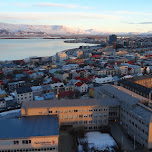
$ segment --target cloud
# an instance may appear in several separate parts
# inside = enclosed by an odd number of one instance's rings
[[[69,8],[76,9],[77,8],[86,9],[90,9],[90,7],[84,6],[80,6],[76,4],[68,4],[54,3],[36,3],[32,6],[48,7],[56,7]]]
[[[146,24],[144,25],[148,24],[146,25],[151,24],[152,24],[152,22],[127,22],[125,23],[132,24]]]
[[[152,15],[152,13],[150,13],[138,12],[124,11],[116,11],[117,14],[121,14],[132,15],[143,15],[148,16]]]
[[[2,22],[4,22],[4,20],[9,20],[14,21],[12,20],[25,21],[33,21],[33,20],[37,21],[52,20],[65,20],[63,21],[72,20],[70,21],[75,20],[92,20],[99,19],[97,20],[104,19],[113,19],[115,20],[120,18],[114,15],[101,14],[95,13],[86,13],[82,12],[78,13],[71,12],[65,13],[66,12],[60,13],[52,13],[46,12],[48,13],[36,12],[28,12],[30,13],[24,12],[17,13],[13,12],[12,13],[6,12],[0,12],[1,23]]]

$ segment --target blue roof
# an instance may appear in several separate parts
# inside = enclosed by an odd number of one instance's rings
[[[56,116],[32,116],[28,117],[23,117],[16,119],[14,119],[0,120],[0,139],[17,138],[25,138],[39,136],[44,136],[59,135],[58,126],[58,117]]]

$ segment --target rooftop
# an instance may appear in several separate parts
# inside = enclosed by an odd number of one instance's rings
[[[152,75],[144,75],[142,76],[134,77],[129,80],[134,81],[140,80],[152,78]]]
[[[31,87],[26,87],[22,88],[16,88],[16,90],[17,94],[20,94],[32,92],[32,91]]]
[[[128,105],[130,105],[130,106],[138,103],[139,101],[140,100],[136,98],[131,96],[132,95],[130,95],[126,93],[111,85],[108,84],[95,88],[96,90],[107,94],[107,95],[115,98],[119,100],[119,101],[123,101],[124,102]]]
[[[55,135],[59,135],[58,128],[58,120],[57,116],[32,116],[30,117],[23,117],[19,119],[14,119],[0,120],[0,139],[17,138],[26,138],[38,136],[46,136]]]
[[[104,99],[72,99],[60,100],[56,100],[52,101],[54,100],[35,101],[23,102],[22,107],[23,108],[32,108],[45,107],[43,108],[52,107],[72,107],[76,106],[74,107],[85,106],[111,106],[109,105],[113,106],[117,106],[115,105],[119,106],[120,104],[117,99],[113,98],[106,98]]]

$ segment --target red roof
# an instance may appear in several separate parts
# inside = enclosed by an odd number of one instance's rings
[[[83,85],[83,83],[82,82],[78,82],[74,85],[79,87]]]
[[[52,78],[52,79],[55,83],[60,82],[62,82],[60,79],[56,78]]]
[[[80,80],[82,78],[78,77],[75,77],[76,80]]]
[[[71,95],[74,95],[74,92],[72,91],[67,91],[59,93],[59,96],[62,97],[67,97]]]
[[[89,80],[86,78],[82,78],[79,80],[88,82]]]
[[[98,58],[102,56],[100,55],[93,55],[92,58],[96,58],[97,57]]]
[[[28,72],[28,74],[33,74],[35,72]]]

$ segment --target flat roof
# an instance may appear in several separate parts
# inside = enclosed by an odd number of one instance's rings
[[[89,106],[118,106],[120,105],[119,101],[115,98],[105,98],[103,99],[74,99],[58,100],[49,100],[37,101],[33,101],[23,102],[22,107],[23,108],[37,108],[42,107],[40,108],[56,107],[72,107]]]
[[[149,110],[138,104],[138,105],[131,109],[129,110],[132,112],[137,115],[137,116],[141,118],[148,123],[152,122],[152,111]]]
[[[114,98],[119,99],[117,100],[122,101],[129,105],[132,105],[137,104],[140,100],[134,97],[133,97],[130,95],[126,93],[111,85],[107,84],[104,85],[96,88],[94,89],[96,90],[103,93],[107,94],[108,96],[112,96]]]
[[[145,79],[152,78],[152,75],[142,75],[144,76],[140,76],[134,77],[128,80],[134,81],[141,80]]]
[[[22,118],[0,120],[0,139],[4,139],[19,138],[26,138],[38,136],[44,136],[59,135],[58,126],[58,120],[57,116],[32,116],[28,117],[20,117]]]

